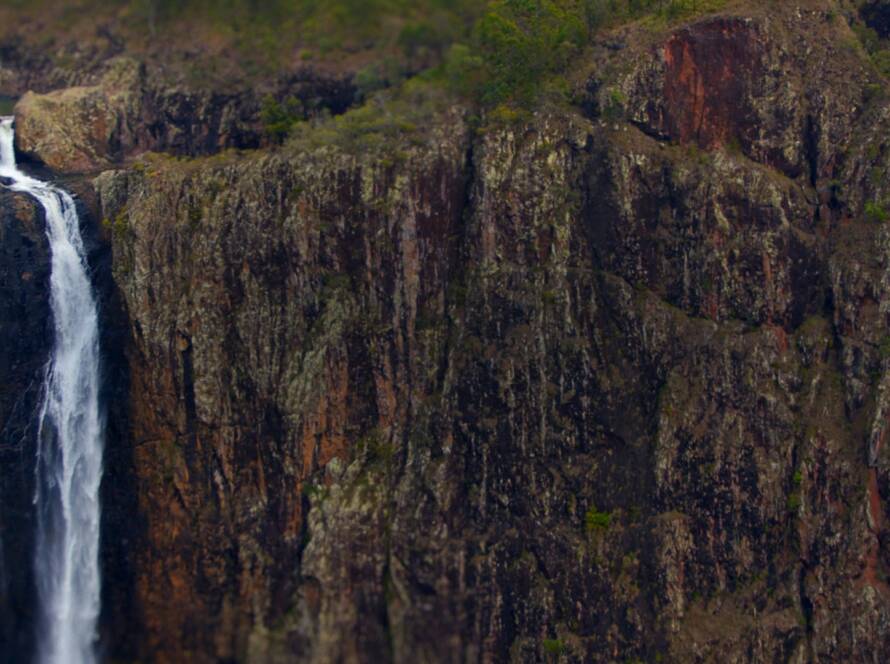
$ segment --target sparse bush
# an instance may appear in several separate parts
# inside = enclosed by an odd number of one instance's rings
[[[393,163],[404,159],[407,149],[423,140],[424,131],[429,127],[429,118],[442,109],[449,98],[444,91],[422,79],[416,78],[408,81],[395,92],[385,92],[374,95],[366,104],[334,117],[318,118],[305,122],[298,122],[292,126],[287,146],[300,151],[309,151],[323,147],[334,147],[350,154],[357,154],[377,151],[389,153]]]
[[[375,92],[392,86],[404,80],[406,73],[398,61],[391,58],[386,58],[381,61],[375,62],[358,71],[354,80],[358,93],[358,97],[363,100],[368,98]]]
[[[441,59],[451,43],[460,37],[460,30],[456,28],[450,23],[442,20],[436,21],[424,19],[416,22],[412,22],[403,27],[397,39],[397,43],[403,53],[410,61],[429,66]]]
[[[867,220],[874,223],[886,223],[890,217],[884,205],[876,201],[870,201],[865,204],[864,211]]]
[[[459,43],[453,45],[449,50],[444,63],[440,71],[440,77],[444,79],[449,88],[455,93],[466,98],[475,98],[482,88],[486,77],[485,64],[482,58],[467,45]]]
[[[625,111],[626,97],[622,91],[618,88],[614,88],[609,91],[607,104],[604,110],[604,114],[607,119],[614,122],[620,120],[624,115]]]
[[[890,78],[890,48],[884,48],[872,54],[872,61],[880,73],[885,77]]]
[[[270,95],[263,99],[261,111],[261,120],[266,134],[275,141],[280,142],[284,140],[296,124],[305,118],[302,101],[294,97],[290,97],[280,102]]]
[[[853,30],[866,52],[873,55],[880,47],[880,39],[876,31],[864,25],[854,25]]]
[[[890,335],[885,335],[882,339],[879,345],[879,351],[882,359],[890,358]]]
[[[545,652],[550,655],[559,656],[565,651],[565,645],[558,639],[544,639],[542,645]]]
[[[608,529],[611,524],[611,513],[598,511],[595,506],[589,509],[585,515],[585,522],[588,533]]]
[[[882,39],[880,35],[873,29],[866,25],[858,24],[853,26],[853,30],[859,42],[865,51],[869,56],[876,69],[885,77],[890,77],[890,44],[887,39]]]
[[[355,452],[369,464],[381,464],[386,465],[390,463],[395,453],[395,448],[392,443],[387,440],[380,431],[375,429],[371,431],[365,436],[357,441],[355,445]]]

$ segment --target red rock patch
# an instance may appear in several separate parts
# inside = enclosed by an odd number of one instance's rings
[[[751,23],[738,19],[717,19],[692,26],[672,35],[664,46],[663,56],[665,61],[664,100],[661,116],[656,121],[660,132],[682,143],[696,143],[705,150],[741,140],[753,127],[753,114],[746,101],[764,73],[762,62],[763,46]]]

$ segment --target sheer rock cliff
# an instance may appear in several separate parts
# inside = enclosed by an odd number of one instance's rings
[[[31,562],[33,535],[32,501],[34,489],[34,464],[37,436],[37,414],[40,404],[43,367],[48,358],[52,335],[49,325],[49,256],[42,213],[38,205],[25,196],[0,189],[0,336],[0,420],[3,424],[0,457],[3,471],[0,475],[0,654],[0,661],[13,662],[12,653],[28,651],[34,635],[30,627],[34,620],[33,591],[34,577]]]
[[[890,201],[890,89],[859,48],[836,2],[746,3],[670,28],[625,27],[594,48],[571,106],[552,105],[512,123],[480,119],[454,100],[436,103],[422,126],[404,124],[398,138],[295,140],[276,150],[210,152],[143,140],[144,96],[117,97],[107,76],[86,86],[21,100],[19,147],[60,170],[102,173],[83,186],[110,263],[108,313],[116,317],[115,409],[111,416],[109,491],[124,500],[108,521],[106,540],[115,541],[122,609],[105,622],[114,657],[142,661],[393,662],[785,662],[884,661],[890,654],[890,446],[884,444],[890,410],[890,231],[881,207]],[[145,89],[138,66],[124,90]],[[146,148],[179,153],[137,157]]]

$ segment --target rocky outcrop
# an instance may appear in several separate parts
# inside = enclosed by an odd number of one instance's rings
[[[257,148],[266,141],[261,115],[263,94],[275,99],[297,99],[307,118],[323,113],[342,113],[352,104],[355,92],[349,77],[324,77],[308,68],[255,89],[217,93],[199,86],[172,84],[134,58],[122,56],[104,62],[104,75],[93,85],[67,88],[43,94],[30,92],[24,95],[15,107],[17,122],[16,147],[25,155],[61,173],[94,173],[121,163],[147,151],[160,151],[181,155],[211,154],[228,148]]]
[[[867,102],[866,90],[869,85],[881,86],[881,79],[853,45],[857,40],[832,3],[810,2],[778,11],[753,9],[749,14],[720,16],[681,28],[660,41],[638,37],[622,55],[639,64],[614,75],[609,84],[592,86],[596,99],[592,106],[606,116],[625,118],[659,140],[695,145],[700,149],[729,148],[796,179],[805,175],[815,185],[832,180],[836,174],[842,147],[850,144],[853,129]],[[616,63],[609,61],[603,71],[615,71]],[[792,38],[806,33],[806,39]]]
[[[135,61],[121,58],[114,63],[97,86],[67,88],[43,95],[28,92],[16,105],[16,148],[28,155],[38,158],[53,170],[64,172],[82,172],[110,166],[128,148],[132,149],[137,143],[137,126],[141,117],[141,101],[139,89],[143,73]]]
[[[41,397],[43,367],[48,358],[51,340],[49,297],[49,256],[42,215],[37,205],[25,196],[0,189],[0,377],[0,424],[0,463],[4,471],[0,474],[0,661],[12,663],[27,657],[33,643],[35,618],[33,565],[31,556],[34,531],[33,505],[37,428],[36,418]]]

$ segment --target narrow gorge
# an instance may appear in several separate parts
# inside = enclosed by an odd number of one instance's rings
[[[0,2],[0,100],[11,99],[0,133],[0,662],[361,662],[762,663],[885,662],[890,656],[890,202],[890,4],[881,0],[543,0],[340,2],[201,3],[41,0],[32,7]]]

